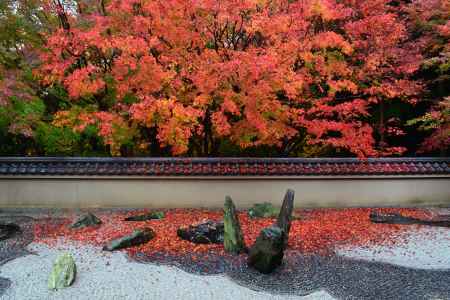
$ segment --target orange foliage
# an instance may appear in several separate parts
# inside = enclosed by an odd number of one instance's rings
[[[161,146],[171,146],[174,155],[186,153],[192,138],[206,136],[210,131],[215,138],[227,138],[243,147],[262,145],[280,146],[293,138],[304,138],[312,144],[327,145],[345,150],[362,157],[381,154],[375,150],[372,126],[365,119],[369,104],[396,98],[413,100],[422,87],[409,77],[418,68],[421,56],[418,47],[408,41],[407,29],[401,16],[402,8],[391,5],[389,0],[339,1],[333,0],[298,1],[284,0],[210,0],[206,1],[188,0],[110,0],[104,14],[88,13],[71,16],[68,20],[70,27],[55,31],[47,38],[47,50],[41,54],[42,65],[38,72],[44,83],[60,82],[65,86],[73,100],[91,95],[98,96],[110,89],[115,91],[114,102],[105,113],[120,116],[143,127],[156,128]],[[137,99],[130,104],[123,100],[130,95]],[[103,129],[103,135],[108,136],[108,129]]]

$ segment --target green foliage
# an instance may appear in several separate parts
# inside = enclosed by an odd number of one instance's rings
[[[0,64],[8,68],[12,68],[24,65],[23,56],[25,47],[33,47],[40,46],[43,41],[42,33],[48,30],[56,21],[55,17],[44,10],[41,1],[25,1],[3,0],[0,3]]]
[[[407,121],[407,125],[410,126],[419,125],[419,128],[423,130],[432,130],[438,128],[440,124],[440,121],[433,117],[431,113],[426,113],[426,114],[420,117],[413,119]]]
[[[41,123],[36,132],[36,140],[39,145],[43,148],[45,155],[72,155],[77,149],[81,139],[80,134],[75,133],[74,131],[69,128],[59,128],[46,123]]]

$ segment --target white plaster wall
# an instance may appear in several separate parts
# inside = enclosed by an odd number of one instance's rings
[[[296,207],[327,207],[410,206],[450,204],[450,178],[422,178],[416,177],[402,179],[376,178],[306,179],[302,178],[278,179],[257,178],[253,179],[214,179],[210,178],[196,179],[191,178],[173,179],[145,179],[53,178],[42,178],[0,179],[0,207],[142,207],[155,208],[222,207],[225,195],[230,195],[240,208],[250,207],[253,203],[267,201],[279,205],[287,188],[296,190]]]

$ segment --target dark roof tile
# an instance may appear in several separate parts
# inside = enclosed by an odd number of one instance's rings
[[[25,175],[41,175],[56,176],[60,175],[93,176],[200,176],[206,175],[211,176],[297,176],[302,175],[306,176],[369,175],[450,175],[450,158],[372,158],[365,160],[360,160],[352,158],[323,158],[319,159],[289,158],[59,158],[37,157],[0,157],[0,175],[16,176]]]

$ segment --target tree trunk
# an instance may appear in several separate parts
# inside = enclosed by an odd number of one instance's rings
[[[157,137],[158,132],[156,127],[151,127],[149,130],[150,148],[150,155],[154,157],[156,156],[160,156],[160,146]]]
[[[379,144],[379,148],[382,152],[386,148],[385,133],[385,123],[384,118],[385,120],[384,112],[385,108],[384,107],[384,100],[381,100],[380,103],[380,110],[379,119],[380,117],[379,124],[379,133],[380,137]]]

